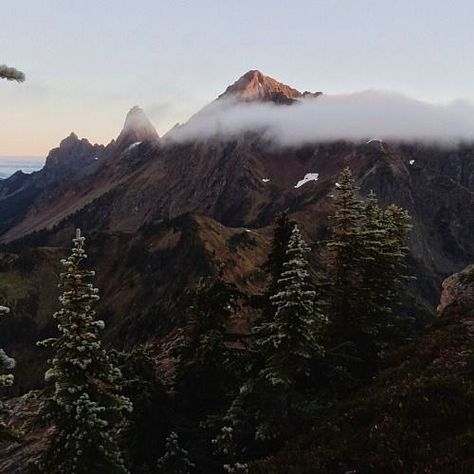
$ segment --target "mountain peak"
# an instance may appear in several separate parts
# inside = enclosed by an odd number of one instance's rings
[[[81,168],[91,162],[94,157],[102,151],[103,146],[97,144],[93,145],[85,138],[80,138],[72,131],[67,137],[61,140],[59,146],[51,150],[47,155],[44,169],[50,171],[54,169],[56,170],[60,168],[66,170],[66,174],[69,174],[77,168]]]
[[[76,133],[72,132],[69,135],[60,142],[60,147],[63,147],[68,146],[75,143],[79,141],[79,139]]]
[[[155,129],[142,109],[138,106],[134,106],[129,111],[126,116],[123,128],[117,140],[119,143],[131,143],[139,141],[154,140],[158,139],[159,137]]]
[[[149,127],[153,127],[147,117],[142,108],[136,105],[129,110],[126,116],[123,128],[124,132],[125,131],[140,129]]]
[[[260,70],[250,70],[242,76],[233,84],[228,87],[223,94],[221,94],[217,99],[228,98],[236,98],[241,101],[248,102],[254,101],[263,102],[272,102],[280,104],[290,104],[308,95],[318,96],[320,92],[314,94],[308,93],[303,93],[298,90],[293,88],[270,77],[265,75]]]

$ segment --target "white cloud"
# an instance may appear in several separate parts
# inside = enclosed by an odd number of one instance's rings
[[[447,105],[437,105],[419,101],[397,93],[371,90],[347,95],[323,95],[316,99],[305,99],[290,106],[276,105],[272,103],[242,103],[227,99],[213,102],[190,119],[185,125],[172,131],[170,139],[181,141],[210,138],[217,135],[227,139],[247,131],[259,131],[266,138],[278,144],[288,146],[313,142],[345,139],[353,141],[368,140],[375,136],[383,140],[396,141],[455,142],[474,140],[474,106],[470,103],[458,101]]]

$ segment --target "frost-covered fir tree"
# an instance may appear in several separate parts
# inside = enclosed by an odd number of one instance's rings
[[[216,438],[211,441],[215,447],[215,455],[224,459],[223,468],[224,472],[228,474],[248,474],[249,468],[247,463],[241,462],[238,459],[236,445],[233,434],[235,430],[230,426],[223,426]]]
[[[0,347],[0,388],[9,387],[14,383],[14,376],[9,372],[15,368],[15,360],[7,355],[4,350]],[[8,428],[6,421],[9,411],[0,398],[0,441],[2,440],[11,438],[13,434],[12,430]],[[0,306],[0,318],[10,312],[9,308],[4,306]]]
[[[359,316],[361,329],[369,343],[365,345],[365,350],[370,349],[368,353],[361,353],[369,363],[372,358],[373,370],[376,370],[377,361],[391,345],[397,347],[407,329],[410,319],[405,315],[400,314],[401,303],[403,299],[403,287],[400,283],[409,279],[405,262],[408,251],[407,242],[408,234],[411,228],[409,215],[405,210],[393,205],[384,210],[379,207],[375,194],[371,192],[366,200],[364,208],[363,231],[363,256],[360,269],[361,277],[361,286],[360,293],[363,297],[363,305]],[[358,349],[363,350],[364,346]]]
[[[101,344],[100,333],[104,328],[104,322],[95,318],[94,306],[99,299],[98,291],[89,281],[95,272],[83,269],[82,264],[87,257],[84,247],[85,239],[77,229],[73,245],[72,254],[61,262],[66,270],[60,276],[59,287],[63,290],[59,299],[61,307],[53,316],[58,324],[59,336],[42,341],[39,345],[52,349],[52,357],[49,361],[50,366],[45,375],[45,380],[52,385],[50,394],[41,407],[41,414],[46,421],[54,425],[54,433],[50,440],[49,448],[38,464],[39,470],[51,474],[127,473],[127,469],[117,443],[117,431],[124,419],[124,415],[133,408],[127,398],[120,395],[119,384],[122,374],[111,362],[107,353]]]
[[[5,79],[9,81],[23,82],[25,79],[25,74],[22,72],[12,67],[11,67],[4,65],[0,65],[0,79]]]
[[[289,241],[295,222],[290,219],[287,212],[283,211],[276,217],[274,225],[270,251],[264,267],[269,273],[269,281],[263,295],[257,297],[253,300],[256,304],[256,308],[260,310],[260,315],[262,320],[269,320],[273,317],[274,309],[270,298],[275,293],[277,286],[277,282],[283,270],[283,265],[286,260],[286,253]]]
[[[379,347],[381,355],[386,347],[398,345],[399,341],[406,340],[411,333],[413,320],[401,311],[402,305],[408,303],[406,288],[403,284],[415,278],[407,266],[407,257],[409,252],[408,243],[409,234],[412,228],[410,215],[406,210],[391,203],[382,213],[381,217],[385,232],[384,247],[380,257],[383,263],[383,272],[385,276],[381,290],[383,297],[387,303],[386,307],[390,306],[386,313],[388,317],[381,326],[380,331]]]
[[[364,248],[365,260],[362,270],[363,284],[367,300],[367,312],[381,316],[382,322],[391,315],[397,305],[399,283],[405,278],[404,263],[408,249],[406,245],[407,236],[410,229],[409,217],[406,211],[393,205],[384,210],[379,207],[375,194],[371,191],[365,205],[364,216],[365,244]]]
[[[4,350],[0,348],[0,369],[2,372],[9,371],[13,370],[15,366],[15,360],[7,355]],[[0,376],[0,387],[8,387],[12,385],[14,380],[14,376],[10,373],[5,374],[1,373]],[[9,308],[4,306],[0,306],[0,317],[5,316],[3,315],[9,314],[10,310]]]
[[[364,239],[362,226],[363,222],[363,204],[357,197],[358,188],[355,183],[350,168],[346,167],[339,176],[334,195],[335,212],[330,221],[331,238],[327,245],[331,258],[331,303],[338,322],[344,328],[355,317],[361,298],[360,291],[360,267],[363,256]]]
[[[406,242],[409,225],[407,212],[393,205],[384,210],[379,207],[375,194],[370,193],[365,203],[357,197],[358,190],[350,171],[347,167],[342,173],[337,184],[335,194],[335,212],[330,221],[331,239],[328,244],[330,259],[330,270],[331,336],[346,369],[358,377],[370,377],[377,369],[379,359],[389,340],[395,341],[394,335],[401,322],[395,310],[399,305],[400,293],[400,281],[404,278],[403,264],[407,251]]]
[[[256,381],[248,383],[242,388],[241,394],[253,386],[253,390],[265,392],[265,402],[260,404],[257,414],[257,425],[256,438],[263,439],[277,437],[290,416],[293,406],[293,398],[297,384],[309,375],[310,362],[316,358],[324,356],[323,335],[328,321],[315,304],[316,293],[312,288],[308,266],[307,255],[309,250],[300,233],[299,228],[295,224],[289,241],[282,273],[278,279],[276,291],[271,298],[274,309],[274,316],[272,320],[264,322],[255,329],[256,344],[263,360],[263,367],[260,371]]]
[[[195,466],[189,459],[189,452],[180,446],[179,441],[179,437],[175,432],[171,432],[166,440],[165,454],[157,461],[157,474],[190,474]]]
[[[328,319],[319,311],[315,305],[316,292],[312,288],[308,266],[307,255],[310,250],[303,239],[297,225],[294,225],[286,253],[286,260],[283,264],[283,270],[277,282],[275,294],[270,297],[274,308],[274,315],[273,320],[263,323],[255,329],[256,342],[260,349],[265,354],[266,364],[266,375],[271,384],[292,384],[298,375],[307,373],[309,362],[316,354],[323,355],[324,350],[321,344],[323,331]]]

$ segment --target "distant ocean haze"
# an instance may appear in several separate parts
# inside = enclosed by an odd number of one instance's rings
[[[37,156],[0,156],[0,179],[4,179],[9,177],[17,171],[20,170],[26,173],[31,173],[39,170],[43,167],[45,162],[45,158]]]

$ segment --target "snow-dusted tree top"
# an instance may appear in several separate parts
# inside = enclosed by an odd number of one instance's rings
[[[8,356],[2,348],[0,348],[0,388],[8,387],[12,385],[14,381],[14,375],[8,372],[14,369],[16,364],[14,359]],[[15,436],[14,432],[10,428],[7,423],[7,418],[10,411],[0,398],[0,440],[4,438],[10,438],[12,435]],[[10,308],[0,305],[0,316],[6,315],[10,312]]]
[[[245,399],[254,394],[271,394],[270,399],[266,398],[264,404],[260,406],[255,416],[256,422],[255,439],[266,440],[278,437],[286,424],[290,415],[292,400],[297,378],[309,375],[310,361],[325,355],[322,338],[323,330],[327,323],[327,318],[318,308],[316,302],[316,293],[312,287],[308,266],[307,255],[310,249],[303,239],[297,225],[294,225],[287,247],[283,269],[270,299],[274,309],[273,315],[266,319],[254,330],[257,348],[265,362],[255,379],[250,379],[241,388],[240,393],[229,411],[231,420],[239,412],[239,404],[245,403]]]
[[[99,299],[98,291],[89,280],[95,275],[95,271],[85,270],[82,266],[87,257],[84,247],[85,239],[78,228],[74,239],[72,253],[68,258],[60,260],[66,271],[60,274],[59,286],[63,291],[59,299],[61,307],[53,316],[58,323],[59,336],[38,343],[53,350],[53,358],[49,360],[50,367],[45,374],[45,379],[54,385],[53,396],[42,405],[41,412],[46,419],[56,426],[56,432],[47,455],[38,467],[44,471],[50,473],[71,473],[96,472],[97,466],[108,466],[103,472],[127,473],[124,462],[115,439],[115,427],[122,422],[124,414],[132,409],[131,403],[127,398],[120,395],[119,384],[121,377],[120,371],[113,365],[101,343],[100,334],[105,326],[103,321],[95,319],[94,306]]]
[[[187,474],[191,472],[195,466],[189,459],[189,452],[180,446],[179,441],[179,437],[176,432],[171,432],[166,439],[165,446],[166,449],[164,455],[158,459],[157,468],[158,473],[163,474]]]
[[[3,64],[4,65],[0,65],[0,79],[5,79],[9,81],[23,82],[25,79],[25,74],[21,71],[17,70],[16,68],[10,67]]]
[[[292,369],[299,370],[298,366],[305,360],[309,360],[315,353],[324,351],[318,343],[322,326],[327,323],[327,318],[316,309],[314,302],[316,295],[315,291],[311,288],[308,267],[308,262],[306,256],[310,250],[303,238],[297,225],[295,224],[288,245],[287,254],[287,260],[283,265],[283,271],[277,283],[277,292],[270,298],[275,309],[275,315],[274,320],[267,324],[268,337],[263,339],[264,344],[270,343],[278,353],[279,348],[286,353],[285,358],[295,357]],[[300,362],[296,363],[297,358]]]
[[[0,348],[0,368],[1,372],[9,371],[14,369],[16,364],[14,359],[8,356],[2,348]],[[7,373],[9,374],[0,374],[0,387],[11,386],[14,381],[14,375]],[[7,314],[11,311],[8,307],[0,305],[0,317]]]

